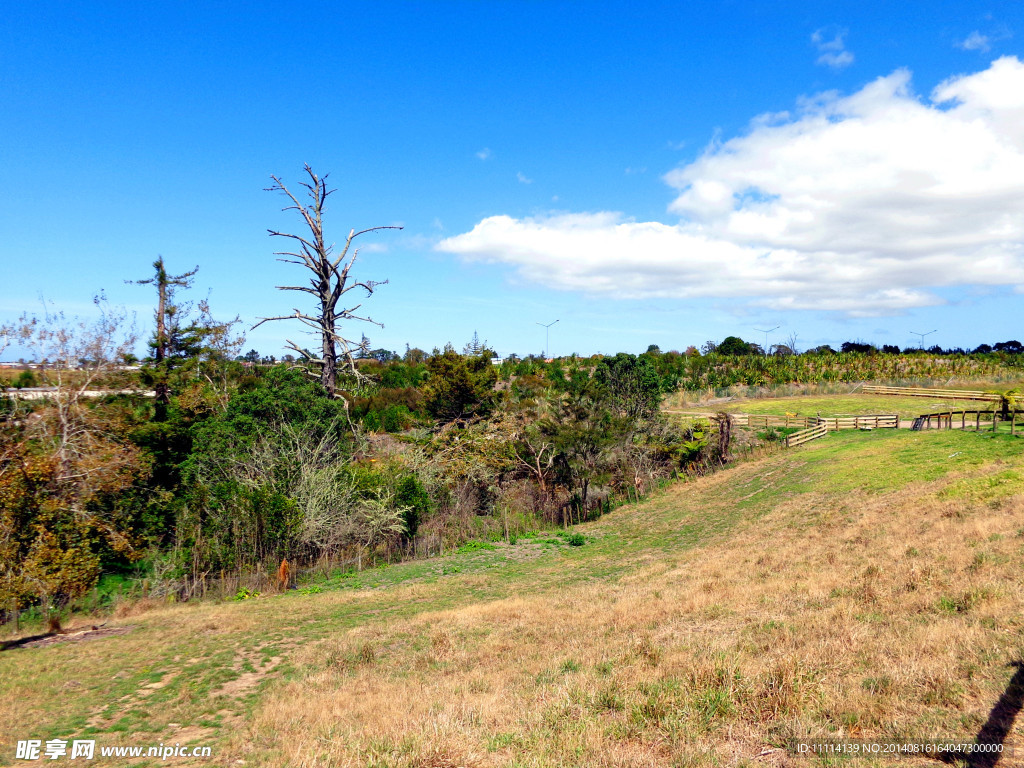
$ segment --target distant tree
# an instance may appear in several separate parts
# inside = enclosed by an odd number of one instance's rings
[[[977,347],[971,352],[974,354],[987,354],[993,351],[993,347],[989,344],[983,343]]]
[[[865,354],[877,351],[874,345],[868,343],[851,341],[846,341],[841,346],[841,352],[846,353],[860,353]]]
[[[714,351],[720,354],[735,355],[748,355],[752,353],[752,345],[735,336],[727,336],[717,347]]]
[[[886,344],[881,348],[881,352],[885,354],[900,354],[900,350],[899,346]]]
[[[400,356],[394,351],[379,348],[377,349],[370,350],[366,356],[381,363],[387,363],[401,360]]]
[[[479,355],[486,349],[488,349],[488,344],[486,340],[481,342],[479,338],[478,334],[475,330],[472,339],[463,348],[463,354],[473,356]]]
[[[166,270],[163,257],[159,256],[153,263],[154,276],[146,279],[126,282],[137,285],[153,285],[157,288],[158,300],[155,315],[156,330],[150,344],[153,353],[155,398],[162,408],[167,406],[170,397],[169,372],[171,358],[185,357],[194,352],[195,338],[183,324],[188,308],[175,302],[174,297],[177,288],[191,288],[199,267],[179,275],[169,275]]]
[[[707,340],[701,347],[701,352],[704,354],[708,354],[716,352],[718,347],[717,343],[711,340]]]
[[[652,344],[647,347],[646,354],[657,356],[662,354],[660,347],[656,344]]]
[[[419,364],[425,362],[429,356],[424,350],[417,348],[412,348],[406,343],[406,349],[402,360],[407,363]]]
[[[813,354],[836,354],[836,352],[829,344],[825,344],[823,345],[819,345],[808,351]]]
[[[1024,352],[1024,346],[1017,339],[1008,341],[996,343],[993,348],[996,352],[1003,352],[1013,354],[1019,354]]]
[[[302,361],[320,369],[318,378],[329,396],[335,397],[340,366],[357,380],[361,379],[355,360],[356,343],[342,334],[341,324],[348,321],[360,321],[380,325],[367,315],[359,314],[361,302],[341,307],[338,303],[354,289],[362,289],[368,298],[381,282],[355,279],[350,273],[358,257],[358,250],[351,247],[356,238],[366,233],[386,229],[402,229],[396,226],[380,226],[358,231],[351,229],[340,253],[336,257],[332,245],[324,238],[323,217],[327,198],[335,191],[328,188],[326,183],[327,175],[319,178],[307,163],[305,169],[310,181],[302,183],[311,202],[304,206],[277,176],[271,176],[274,183],[268,190],[284,194],[293,203],[282,210],[298,212],[309,232],[304,235],[268,230],[270,236],[285,238],[295,243],[296,251],[276,252],[281,261],[302,266],[312,274],[309,286],[276,286],[282,290],[306,292],[315,298],[316,308],[313,314],[305,313],[296,308],[293,314],[260,319],[253,328],[269,321],[296,319],[306,326],[320,339],[320,353],[316,354],[290,340],[287,347],[298,353]]]
[[[250,349],[243,357],[243,361],[253,364],[259,363],[261,359],[260,353],[255,349]]]

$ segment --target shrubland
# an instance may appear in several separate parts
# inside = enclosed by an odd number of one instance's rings
[[[597,517],[622,498],[638,498],[670,476],[707,469],[719,451],[709,420],[684,426],[667,421],[659,411],[663,383],[649,359],[625,354],[602,360],[570,360],[516,373],[492,364],[490,353],[460,354],[450,348],[383,364],[362,360],[357,375],[339,378],[339,397],[328,398],[320,383],[296,365],[247,365],[207,347],[201,358],[175,354],[174,333],[162,362],[144,363],[134,386],[100,397],[79,396],[95,379],[71,362],[38,370],[40,379],[58,390],[42,400],[7,399],[0,470],[6,571],[0,587],[0,604],[7,613],[35,605],[49,611],[84,598],[104,572],[139,575],[148,593],[190,598],[213,582],[250,575],[265,586],[283,559],[299,569],[388,562],[421,551],[449,550],[472,538],[504,539],[549,526],[564,526]],[[116,350],[107,350],[96,370],[118,371]],[[155,398],[141,392],[155,380],[162,384]],[[186,334],[194,347],[200,332]]]
[[[638,356],[507,359],[496,365],[484,344],[399,355],[378,350],[357,360],[353,375],[338,374],[338,397],[329,398],[319,382],[294,363],[258,364],[231,354],[241,349],[230,323],[217,322],[204,302],[195,318],[176,312],[166,331],[161,360],[146,360],[134,374],[114,363],[127,354],[124,319],[105,314],[107,325],[23,323],[18,332],[38,345],[64,345],[40,355],[53,363],[30,372],[41,384],[58,387],[58,397],[32,401],[4,398],[2,488],[5,565],[0,606],[7,613],[37,605],[47,612],[89,596],[95,604],[100,574],[132,576],[147,593],[191,598],[213,584],[267,588],[282,559],[299,569],[362,566],[451,549],[470,539],[505,540],[548,526],[566,526],[595,518],[622,501],[639,499],[668,478],[704,474],[731,459],[729,445],[721,442],[713,409],[704,420],[678,422],[660,412],[665,398],[678,405],[722,392],[763,393],[777,385],[790,392],[841,385],[855,378],[880,381],[1017,376],[1019,356],[1004,350],[967,355],[887,354],[876,351],[771,355],[649,351]],[[778,434],[738,434],[739,445],[777,442]],[[92,386],[119,392],[95,399],[82,396]],[[162,384],[156,399],[140,396],[154,381]]]

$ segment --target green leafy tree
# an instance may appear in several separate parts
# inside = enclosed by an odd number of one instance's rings
[[[629,420],[615,413],[607,389],[595,379],[575,382],[555,403],[550,416],[545,421],[543,429],[549,435],[555,449],[558,480],[574,494],[581,508],[586,509],[591,484],[607,479],[610,467],[607,460],[613,447],[622,442],[629,428]]]
[[[620,353],[611,358],[606,358],[597,365],[594,376],[597,382],[606,389],[612,405],[623,415],[630,419],[649,417],[658,411],[661,394],[661,380],[656,370],[647,356],[638,357],[625,353]]]
[[[487,356],[466,357],[448,348],[443,353],[434,354],[427,362],[428,379],[424,387],[424,403],[431,414],[444,421],[452,421],[486,415],[493,408],[496,398],[494,386],[497,380],[497,372]]]
[[[747,355],[752,354],[752,345],[738,337],[734,336],[728,336],[713,350],[719,354],[728,355]]]

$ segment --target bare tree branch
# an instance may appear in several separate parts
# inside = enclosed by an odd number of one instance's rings
[[[398,226],[379,226],[358,231],[351,229],[340,254],[334,256],[334,246],[324,241],[323,214],[326,200],[334,191],[326,186],[327,174],[319,178],[308,164],[303,167],[310,181],[299,182],[312,202],[304,206],[277,176],[271,176],[274,184],[266,190],[284,194],[292,203],[281,210],[295,211],[301,216],[309,232],[303,235],[268,229],[269,236],[287,238],[299,244],[298,252],[276,252],[279,261],[303,266],[312,273],[309,286],[276,286],[281,290],[299,291],[316,296],[318,314],[306,314],[296,308],[293,314],[262,318],[251,328],[255,329],[266,322],[282,320],[298,320],[320,337],[321,352],[319,357],[289,340],[287,346],[301,355],[302,362],[319,368],[319,379],[331,397],[335,396],[340,362],[344,369],[358,380],[362,377],[357,367],[353,350],[362,347],[339,332],[340,324],[349,321],[367,322],[380,325],[368,317],[355,314],[362,304],[338,310],[340,298],[354,288],[362,288],[370,296],[378,285],[387,283],[368,280],[350,280],[350,272],[358,256],[358,249],[350,251],[353,240],[363,234],[386,229],[403,229]]]

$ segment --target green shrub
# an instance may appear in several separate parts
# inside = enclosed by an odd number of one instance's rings
[[[478,540],[473,540],[461,545],[457,550],[457,554],[463,554],[487,550],[494,550],[495,546],[490,543]]]
[[[13,386],[18,389],[30,387],[37,387],[39,384],[34,372],[30,369],[25,369],[15,379],[13,382]]]

